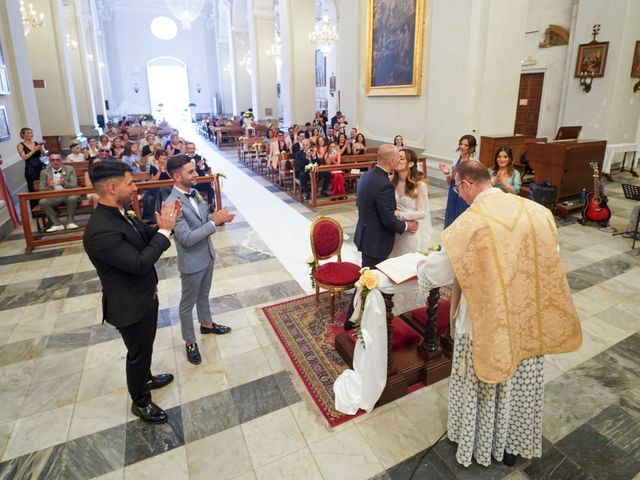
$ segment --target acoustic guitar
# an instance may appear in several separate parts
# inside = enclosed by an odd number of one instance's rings
[[[591,162],[590,165],[593,170],[594,188],[593,192],[589,192],[586,197],[585,205],[582,211],[582,223],[584,224],[588,221],[597,222],[603,224],[608,224],[608,221],[611,217],[611,211],[607,205],[607,198],[604,192],[604,189],[600,182],[600,177],[597,162]]]

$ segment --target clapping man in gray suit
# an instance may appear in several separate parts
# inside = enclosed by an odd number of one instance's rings
[[[166,201],[167,205],[179,198],[184,208],[174,227],[174,237],[177,249],[178,267],[181,276],[182,290],[179,312],[183,339],[186,343],[186,352],[188,361],[197,365],[202,361],[195,338],[192,313],[195,304],[201,334],[227,334],[231,327],[215,324],[212,320],[209,302],[209,293],[211,286],[215,255],[215,251],[210,237],[216,231],[216,227],[232,221],[236,217],[225,208],[209,215],[207,203],[196,189],[198,174],[192,161],[187,155],[179,154],[170,157],[167,162],[167,172],[174,181],[174,187]]]

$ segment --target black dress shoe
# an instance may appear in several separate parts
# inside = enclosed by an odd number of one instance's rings
[[[140,418],[147,423],[158,424],[166,423],[168,419],[166,412],[152,402],[149,402],[146,406],[142,407],[139,406],[134,403],[131,408],[132,413]]]
[[[151,379],[148,383],[148,387],[150,390],[162,388],[170,383],[174,380],[174,376],[170,373],[161,374],[157,375],[151,377]]]
[[[200,325],[200,330],[201,334],[219,334],[217,335],[225,334],[231,331],[231,328],[227,326],[215,324],[210,328],[206,328],[202,325]]]
[[[186,344],[186,353],[188,361],[193,364],[196,365],[200,364],[202,360],[196,343],[191,344]]]
[[[507,466],[512,467],[515,465],[516,461],[516,456],[513,454],[507,453],[505,450],[503,457],[503,461],[502,459],[503,464]]]
[[[355,328],[356,328],[356,324],[350,321],[351,320],[346,320],[344,323],[344,330],[347,331],[351,330]]]

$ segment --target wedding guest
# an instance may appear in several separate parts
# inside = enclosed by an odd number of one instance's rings
[[[170,204],[178,200],[189,207],[183,208],[173,230],[174,238],[176,244],[178,263],[182,288],[179,310],[182,337],[185,344],[187,361],[198,366],[202,360],[196,341],[193,323],[193,310],[196,306],[201,335],[212,334],[220,335],[230,332],[231,328],[214,322],[211,314],[209,298],[214,268],[215,251],[211,237],[216,231],[216,227],[233,221],[235,215],[231,214],[226,207],[210,214],[205,202],[196,189],[198,174],[192,161],[187,155],[171,156],[167,163],[167,169],[174,182],[171,192],[166,201]]]
[[[320,135],[319,130],[319,129],[315,127],[313,128],[312,128],[310,137],[308,138],[311,140],[312,144],[316,144],[317,146],[317,141]]]
[[[393,144],[399,149],[397,150],[401,150],[405,148],[404,141],[402,135],[396,135],[394,138]]]
[[[331,171],[331,195],[336,196],[345,195],[345,190],[344,175],[343,171]],[[340,153],[336,141],[330,141],[327,149],[326,162],[327,165],[340,165],[341,161]]]
[[[446,228],[454,222],[456,218],[468,208],[468,204],[455,192],[455,186],[452,180],[455,176],[456,167],[469,161],[478,161],[473,158],[478,143],[473,135],[464,135],[460,138],[458,147],[459,157],[449,170],[442,162],[439,166],[440,171],[446,176],[446,180],[449,185],[447,204],[445,212],[444,227]]]
[[[366,153],[366,141],[364,135],[361,133],[357,133],[355,137],[355,139],[352,145],[352,154],[355,155],[361,155]]]
[[[274,170],[279,169],[279,164],[283,154],[292,152],[288,144],[283,131],[279,130],[275,139],[271,144],[269,152],[270,163],[270,167]]]
[[[25,163],[24,175],[29,193],[35,191],[34,182],[40,178],[40,173],[43,169],[44,165],[41,161],[41,156],[46,155],[45,142],[39,143],[33,140],[33,130],[27,127],[23,127],[20,131],[21,142],[17,146],[17,150],[21,158]],[[38,200],[30,200],[31,209],[38,204]]]
[[[86,172],[85,170],[84,177],[84,187],[93,187],[91,182],[89,173],[92,167],[101,161],[99,157],[98,157],[88,159],[88,168]],[[99,199],[99,194],[91,192],[87,194],[87,200],[92,203],[92,207],[95,209],[97,207]]]
[[[121,137],[115,137],[113,140],[111,151],[112,152],[112,156],[117,160],[121,160],[123,155],[124,155],[124,146]]]
[[[521,176],[519,171],[513,167],[513,154],[511,148],[505,146],[501,146],[496,151],[494,161],[490,170],[491,184],[507,193],[512,193],[518,195],[521,189]]]
[[[110,138],[106,135],[104,134],[99,136],[99,148],[106,148],[111,149],[111,145]]]
[[[131,407],[132,413],[147,422],[156,424],[168,422],[167,413],[152,402],[151,390],[164,387],[175,378],[170,374],[152,375],[151,370],[153,346],[157,329],[158,303],[157,286],[158,278],[154,265],[171,244],[169,238],[181,209],[181,204],[163,205],[154,221],[159,228],[153,228],[137,219],[134,214],[131,219],[125,210],[137,192],[128,166],[120,162],[104,162],[96,165],[90,172],[92,182],[100,197],[100,203],[91,215],[83,237],[83,244],[89,258],[96,269],[102,285],[102,302],[103,320],[116,327],[122,337],[127,349],[126,362],[126,377],[128,390],[133,403]]]
[[[302,143],[305,138],[305,133],[303,132],[298,132],[297,135],[297,141],[292,145],[291,150],[291,151],[294,156],[295,157],[302,148]]]
[[[77,178],[74,167],[62,164],[62,158],[60,153],[52,152],[49,156],[50,167],[41,171],[39,181],[39,187],[40,191],[62,190],[76,188],[78,187]],[[52,226],[45,231],[49,233],[64,230],[65,228],[58,216],[55,208],[62,205],[66,205],[68,222],[65,229],[72,230],[77,229],[78,225],[73,221],[79,198],[76,194],[64,197],[49,197],[40,199],[39,204],[46,215],[52,223]]]
[[[95,138],[89,138],[88,141],[88,145],[84,150],[84,155],[86,160],[88,160],[92,158],[97,158],[99,154],[99,147]]]
[[[345,133],[341,131],[338,135],[338,139],[337,146],[341,157],[352,154],[352,144],[348,141]]]
[[[171,156],[179,154],[185,154],[185,146],[183,141],[178,134],[174,134],[170,136],[170,141],[165,149],[168,156]]]
[[[140,162],[140,157],[138,154],[138,145],[134,143],[125,144],[124,151],[122,158],[122,161],[131,167],[132,173],[141,173]]]
[[[160,211],[163,202],[169,195],[171,191],[171,187],[160,187],[156,188],[145,190],[142,200],[142,218],[148,221],[153,222],[155,218],[155,213]],[[167,155],[166,151],[158,149],[154,154],[154,165],[150,166],[150,171],[151,181],[167,180],[171,179],[166,169]]]
[[[318,136],[317,139],[316,144],[317,148],[318,156],[324,159],[326,155],[327,151],[326,140],[323,136]]]
[[[71,153],[66,156],[65,161],[72,162],[85,162],[85,155],[82,151],[80,143],[75,142],[70,145]]]

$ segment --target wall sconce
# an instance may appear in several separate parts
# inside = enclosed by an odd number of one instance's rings
[[[594,77],[594,72],[592,71],[581,71],[579,77],[579,81],[580,85],[585,93],[589,93],[591,89],[591,85]]]
[[[135,82],[133,88],[133,89],[136,94],[138,93],[140,89],[138,84],[139,83]]]
[[[336,89],[336,77],[334,73],[333,72],[329,79],[329,92],[332,98],[334,96]]]
[[[197,93],[201,93],[202,89],[202,88],[200,84],[201,83],[197,83],[196,88]]]

